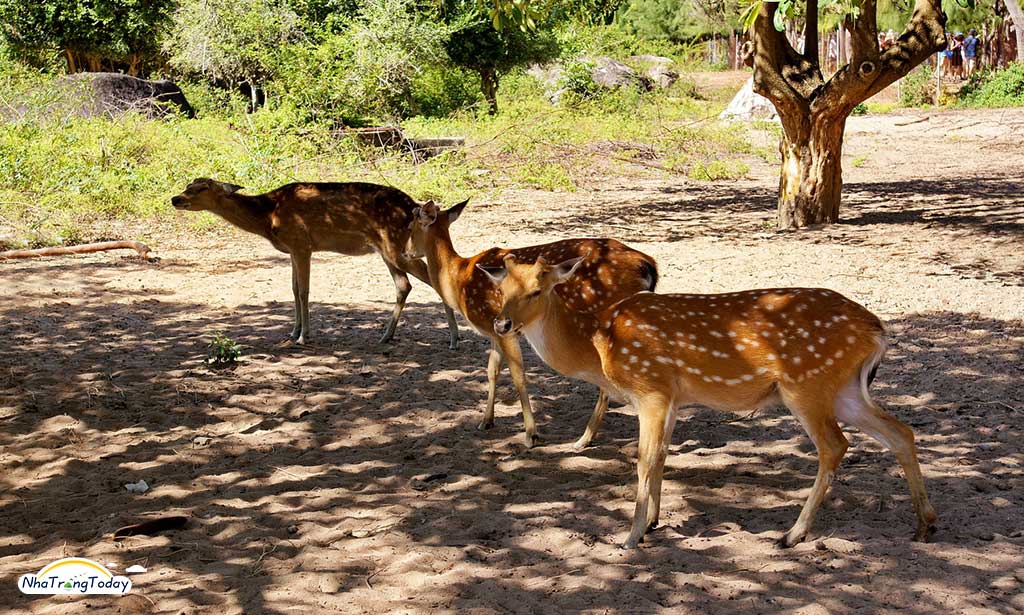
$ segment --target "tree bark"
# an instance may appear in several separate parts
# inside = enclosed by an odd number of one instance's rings
[[[877,44],[876,0],[860,0],[857,13],[847,15],[838,33],[840,67],[827,81],[821,72],[816,47],[805,47],[804,53],[798,53],[784,34],[777,31],[773,24],[778,2],[764,2],[752,30],[751,40],[744,48],[744,60],[753,67],[754,90],[772,101],[783,124],[783,136],[780,143],[782,158],[777,220],[780,228],[791,228],[838,221],[841,196],[841,151],[846,118],[855,106],[893,83],[945,45],[944,27],[946,19],[941,9],[941,0],[917,0],[905,31],[883,52]],[[818,0],[807,0],[808,11],[818,8]],[[808,27],[815,18],[809,16]]]
[[[1016,41],[1016,48],[1017,61],[1024,62],[1024,10],[1022,10],[1019,0],[1004,0],[1005,5],[1014,25]]]
[[[498,108],[496,93],[498,88],[498,77],[496,71],[492,68],[485,68],[480,70],[482,92],[488,105],[488,112],[491,116],[497,114]]]
[[[782,169],[780,177],[777,220],[779,228],[797,228],[817,224],[838,222],[842,185],[841,153],[846,118],[821,115],[794,114],[788,117],[780,116],[784,128],[780,146]]]

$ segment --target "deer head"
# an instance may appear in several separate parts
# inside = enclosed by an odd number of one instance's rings
[[[512,255],[507,255],[501,267],[487,267],[477,266],[500,288],[503,302],[500,314],[494,321],[494,331],[500,335],[512,335],[542,317],[549,302],[552,298],[552,290],[572,277],[587,256],[576,257],[551,266],[542,257],[532,264],[517,263]]]
[[[191,182],[181,194],[172,197],[171,202],[172,206],[179,210],[195,211],[216,210],[221,199],[242,189],[241,186],[223,182],[219,182],[208,178],[200,178]]]

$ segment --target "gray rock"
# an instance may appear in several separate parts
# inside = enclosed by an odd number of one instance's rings
[[[591,75],[595,83],[602,87],[610,88],[628,86],[634,86],[648,92],[652,87],[650,79],[643,75],[639,75],[631,68],[625,64],[609,57],[601,56],[591,60],[594,65]]]
[[[169,80],[146,80],[119,73],[76,73],[58,78],[55,83],[65,99],[56,104],[66,111],[82,117],[95,117],[99,116],[114,117],[130,111],[139,112],[151,118],[163,117],[178,109],[190,118],[196,114],[179,87]]]

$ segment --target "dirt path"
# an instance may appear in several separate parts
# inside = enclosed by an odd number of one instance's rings
[[[503,383],[496,428],[484,433],[474,428],[484,404],[486,343],[465,328],[462,349],[447,351],[444,318],[433,293],[416,284],[394,345],[376,345],[394,294],[390,278],[377,258],[317,257],[313,269],[315,344],[302,348],[280,343],[291,327],[288,261],[262,242],[235,232],[164,241],[156,264],[106,255],[0,264],[0,602],[2,613],[534,613],[538,612],[719,613],[1017,613],[1024,610],[1024,199],[1021,181],[1024,110],[871,116],[852,119],[848,128],[845,223],[828,229],[782,234],[771,229],[775,169],[756,163],[747,181],[707,184],[668,178],[602,180],[575,193],[511,192],[469,209],[457,225],[455,243],[466,253],[498,244],[525,244],[568,235],[616,235],[659,258],[664,291],[718,291],[776,285],[828,285],[863,303],[890,323],[893,346],[874,386],[879,399],[916,430],[926,480],[941,519],[932,544],[910,544],[913,517],[904,481],[893,459],[858,432],[809,542],[787,551],[773,543],[794,520],[817,467],[811,446],[793,419],[777,410],[732,423],[707,410],[676,426],[665,478],[662,525],[637,552],[619,550],[632,515],[636,422],[629,408],[613,408],[594,446],[578,455],[567,448],[585,424],[597,394],[589,386],[557,376],[526,353],[543,446],[524,452],[520,445],[521,423],[510,387]],[[15,589],[15,578],[67,553],[146,569],[129,598],[28,599]],[[201,363],[207,341],[219,330],[247,345],[246,360],[232,372],[211,372]],[[155,537],[110,539],[113,529],[149,516],[179,512],[192,516],[187,529]],[[121,484],[142,479],[154,487],[144,495],[129,495]]]

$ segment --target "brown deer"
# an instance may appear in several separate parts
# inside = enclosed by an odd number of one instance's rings
[[[196,179],[180,194],[170,200],[178,210],[211,211],[241,229],[267,238],[276,249],[292,256],[292,286],[295,304],[292,339],[301,345],[311,338],[308,301],[311,257],[313,252],[328,251],[349,255],[380,254],[393,278],[397,293],[396,304],[380,342],[391,341],[411,287],[407,273],[429,284],[426,266],[422,260],[408,258],[402,251],[409,237],[412,212],[419,205],[406,194],[394,188],[366,183],[293,183],[264,194],[252,196],[239,194],[240,186],[207,179]],[[458,348],[458,329],[451,308],[444,306],[450,334],[450,349]]]
[[[929,502],[916,454],[913,431],[873,402],[867,388],[886,348],[883,325],[876,316],[858,304],[831,290],[802,288],[755,290],[721,294],[636,294],[598,312],[580,314],[568,307],[558,289],[578,278],[583,261],[577,257],[552,266],[542,260],[528,265],[509,260],[487,272],[500,287],[503,305],[493,329],[507,338],[521,331],[550,366],[565,373],[572,373],[633,404],[639,417],[638,488],[633,524],[624,546],[633,549],[659,518],[662,471],[678,408],[695,403],[721,410],[745,412],[763,405],[782,403],[794,414],[817,448],[819,463],[817,478],[798,519],[781,541],[789,547],[805,538],[848,445],[837,420],[865,431],[894,453],[905,472],[917,518],[916,540],[925,540],[937,517]]]
[[[538,437],[527,390],[520,346],[515,338],[496,335],[492,325],[501,305],[500,293],[480,266],[500,265],[505,258],[532,262],[541,257],[556,260],[581,257],[579,275],[570,283],[563,285],[558,291],[566,308],[566,318],[573,320],[590,311],[598,310],[636,292],[654,290],[658,277],[656,264],[653,258],[611,239],[573,239],[515,249],[493,248],[464,259],[454,249],[449,231],[450,225],[457,220],[466,205],[465,201],[443,212],[432,202],[427,202],[417,211],[408,249],[411,257],[425,257],[431,283],[446,304],[461,312],[477,332],[492,339],[488,363],[488,399],[484,417],[479,427],[484,430],[493,426],[496,381],[503,360],[507,361],[521,404],[524,422],[526,447],[532,447]],[[584,434],[574,447],[578,450],[586,446],[597,431],[608,405],[607,395],[601,390],[595,410]]]

